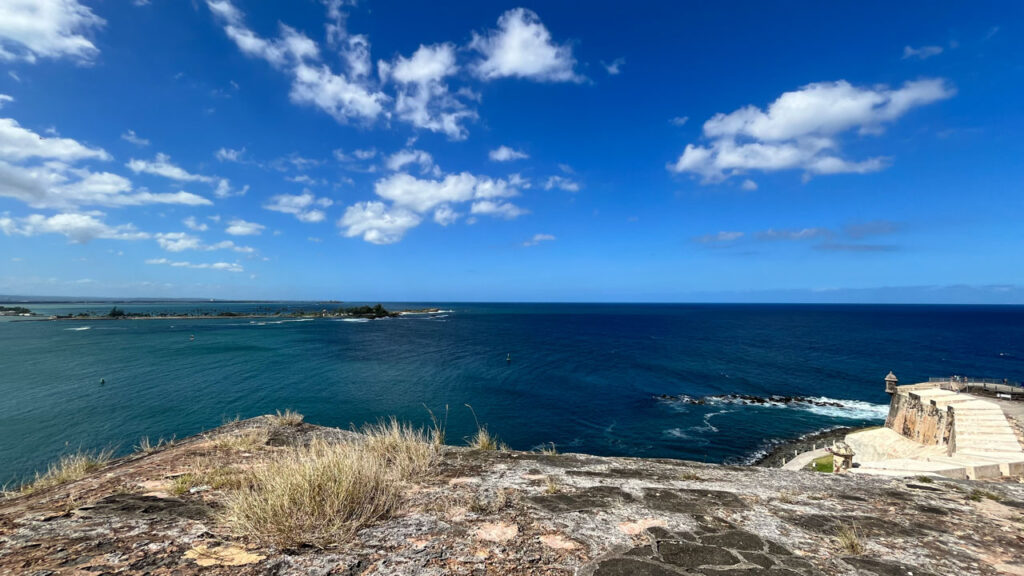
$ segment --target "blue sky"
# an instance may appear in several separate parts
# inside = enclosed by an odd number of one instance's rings
[[[539,4],[320,2],[34,0],[0,5],[0,294],[385,300],[610,301],[823,301],[1024,302],[1024,217],[1021,90],[1024,86],[1024,5],[1016,3],[863,3],[856,5],[724,3],[543,3]]]

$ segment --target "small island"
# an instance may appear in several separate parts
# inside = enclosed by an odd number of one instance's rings
[[[0,316],[34,316],[35,314],[29,309],[24,307],[18,306],[9,307],[7,306],[0,306]]]
[[[411,310],[391,311],[379,303],[373,306],[367,305],[348,307],[339,307],[332,309],[308,310],[304,309],[290,310],[282,309],[272,312],[264,312],[248,313],[228,311],[209,311],[185,313],[153,312],[136,312],[124,310],[115,305],[105,314],[85,312],[76,314],[56,315],[48,317],[49,320],[111,320],[134,319],[204,319],[227,318],[341,318],[374,319],[392,318],[412,314],[434,314],[442,311],[437,308],[428,308]],[[18,310],[27,310],[19,307]]]

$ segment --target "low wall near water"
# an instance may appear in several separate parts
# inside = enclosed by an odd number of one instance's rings
[[[928,401],[922,402],[921,398],[912,391],[897,393],[892,396],[889,413],[885,425],[905,437],[925,445],[934,445],[943,446],[948,445],[952,434],[953,420],[952,414],[945,408],[937,408]]]

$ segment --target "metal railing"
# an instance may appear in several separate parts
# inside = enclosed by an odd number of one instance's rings
[[[965,390],[978,389],[991,392],[1008,394],[1013,395],[1024,395],[1024,391],[1019,382],[1002,379],[997,379],[975,378],[960,376],[929,378],[928,383],[938,383],[942,389],[955,390]]]

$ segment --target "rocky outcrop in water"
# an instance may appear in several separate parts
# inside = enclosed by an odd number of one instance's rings
[[[283,426],[265,417],[231,424],[170,446],[123,458],[76,482],[0,500],[0,574],[287,575],[495,575],[518,574],[609,576],[657,575],[750,576],[992,575],[1024,572],[1024,485],[1015,482],[979,483],[941,479],[908,479],[827,475],[751,467],[736,467],[667,460],[447,449],[434,473],[408,486],[399,514],[363,529],[340,546],[328,549],[267,547],[227,532],[218,520],[226,489],[210,484],[172,494],[176,480],[200,465],[239,471],[288,447],[320,439],[351,442],[353,433],[306,424]],[[254,431],[260,431],[258,446],[239,441]]]
[[[761,396],[742,394],[730,394],[714,395],[695,398],[684,394],[678,395],[661,394],[654,397],[660,400],[699,405],[718,403],[724,403],[746,405],[780,405],[801,404],[825,407],[844,407],[845,405],[840,402],[800,396],[785,396],[779,395]]]

